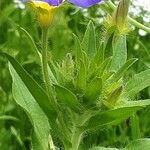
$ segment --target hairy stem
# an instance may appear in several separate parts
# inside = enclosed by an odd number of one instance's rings
[[[92,114],[93,114],[91,110],[91,113],[90,111],[86,111],[81,115],[79,116],[75,119],[73,128],[72,132],[71,143],[72,144],[71,147],[66,149],[67,150],[79,150],[79,146],[81,142],[83,134],[84,134],[84,130],[78,127],[84,126],[84,123],[91,118]]]
[[[42,29],[42,66],[43,76],[46,88],[46,91],[50,101],[52,105],[54,104],[53,93],[52,85],[51,82],[48,72],[48,58],[47,51],[48,35],[48,29]],[[54,147],[53,141],[51,135],[49,135],[49,140],[50,150],[55,150],[55,145]]]
[[[51,102],[53,105],[53,92],[52,85],[48,72],[48,56],[47,52],[48,54],[47,50],[48,36],[48,29],[42,29],[42,64],[43,76],[46,88],[46,91]]]
[[[60,123],[60,129],[62,133],[62,136],[64,136],[63,132],[66,132],[66,128],[65,123],[61,114],[59,111],[59,108],[58,107],[56,98],[54,94],[54,89],[53,89],[50,77],[48,71],[49,68],[48,63],[47,45],[48,41],[48,30],[49,29],[45,28],[43,29],[42,30],[42,64],[43,76],[46,88],[46,91],[50,101],[52,105],[57,113],[58,120]],[[54,150],[53,148],[52,150]],[[52,142],[52,139],[51,140]]]
[[[82,136],[82,133],[79,128],[75,127],[73,131],[72,138],[71,140],[72,146],[70,150],[78,150],[81,140]]]

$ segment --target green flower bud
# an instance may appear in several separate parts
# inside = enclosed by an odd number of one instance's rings
[[[71,81],[73,79],[74,73],[74,62],[72,58],[72,56],[69,52],[66,56],[65,60],[63,61],[60,69],[63,76],[64,76],[67,81]]]
[[[111,103],[116,103],[118,100],[121,94],[122,94],[123,88],[121,85],[120,87],[119,87],[112,92],[108,97],[108,101]]]
[[[129,4],[129,0],[120,0],[120,1],[114,15],[113,20],[115,24],[119,29],[119,30],[123,30],[125,28],[126,24],[126,22],[128,14]]]
[[[111,108],[115,106],[118,102],[123,91],[123,86],[120,86],[117,88],[109,94],[107,98],[103,101],[103,103],[106,107]]]

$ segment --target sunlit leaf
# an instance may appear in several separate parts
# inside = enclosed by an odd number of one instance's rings
[[[87,26],[87,27],[82,43],[82,47],[84,51],[87,51],[85,52],[89,55],[87,56],[94,56],[92,55],[96,54],[97,50],[96,45],[96,39],[94,25],[92,21],[90,21]]]
[[[126,83],[125,88],[125,92],[127,95],[132,97],[133,96],[136,94],[140,91],[149,86],[150,86],[150,69],[147,70],[133,76],[133,78],[132,78]]]
[[[0,55],[3,56],[5,56],[9,61],[17,73],[19,77],[20,77],[22,81],[28,89],[37,102],[40,106],[45,112],[46,114],[50,115],[50,114],[53,109],[53,108],[48,98],[48,97],[44,91],[37,83],[25,70],[13,57],[5,53],[1,53]]]
[[[130,67],[139,59],[133,58],[129,60],[114,74],[110,80],[110,82],[115,82],[119,80]]]
[[[100,94],[102,91],[101,92],[102,88],[102,79],[100,78],[96,78],[92,80],[87,86],[85,97],[87,98],[89,103],[94,103],[97,99],[98,101],[98,98]]]
[[[131,101],[124,104],[115,108],[116,109],[112,109],[107,111],[99,111],[95,113],[96,114],[92,116],[94,117],[92,117],[86,122],[85,126],[82,127],[83,130],[87,130],[97,128],[102,128],[107,125],[112,125],[117,124],[126,119],[132,115],[137,111],[148,105],[150,105],[150,100],[141,100],[139,101]]]
[[[113,49],[113,54],[111,68],[113,71],[116,71],[124,65],[127,59],[127,55],[126,40],[126,36],[120,36],[118,39],[118,36],[116,40],[115,38],[112,44],[114,45],[112,45]]]
[[[130,143],[127,147],[122,150],[149,150],[150,148],[150,139],[148,138],[142,138],[144,139],[139,139]]]
[[[64,104],[70,108],[75,109],[77,109],[79,107],[79,103],[77,98],[75,94],[74,94],[69,90],[64,87],[57,85],[55,85],[56,95],[58,99],[59,102],[63,104]]]
[[[50,126],[48,120],[48,119],[40,107],[31,93],[24,83],[23,81],[15,70],[13,66],[10,63],[9,67],[13,82],[12,86],[12,90],[13,96],[17,104],[25,111],[28,116],[30,120],[32,125],[33,125],[34,133],[38,142],[38,143],[37,147],[45,150],[48,150],[48,138],[50,131]],[[34,149],[36,149],[35,147]]]
[[[116,148],[111,148],[101,147],[94,147],[88,150],[120,150]]]

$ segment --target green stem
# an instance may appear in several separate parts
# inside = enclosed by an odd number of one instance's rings
[[[131,127],[132,139],[135,140],[139,139],[141,137],[140,132],[139,122],[139,118],[138,118],[137,114],[135,114],[130,117]]]
[[[54,101],[53,103],[54,100],[53,93],[52,85],[48,72],[48,54],[47,50],[48,36],[48,29],[42,29],[42,64],[43,76],[46,88],[46,91],[48,95],[49,99],[53,105]]]
[[[84,131],[80,128],[77,126],[84,126],[84,124],[88,119],[89,121],[89,119],[93,114],[93,112],[86,111],[81,115],[79,115],[76,119],[75,117],[74,124],[72,132],[71,143],[72,144],[71,147],[66,149],[67,150],[78,150],[79,148],[80,143],[82,139],[82,135],[84,134]]]
[[[64,135],[63,132],[66,132],[66,129],[64,121],[62,116],[60,112],[59,113],[59,109],[57,103],[56,98],[54,94],[54,89],[52,87],[51,79],[50,79],[48,71],[49,67],[48,69],[49,65],[48,67],[48,56],[47,51],[48,35],[48,30],[47,28],[43,28],[42,31],[42,64],[43,76],[46,88],[46,91],[50,101],[52,105],[56,111],[58,116],[58,120],[59,120],[61,127],[60,125],[60,129],[62,133],[62,135]]]
[[[128,17],[128,21],[132,24],[141,29],[142,29],[147,32],[150,33],[150,28],[145,26],[142,24],[138,22],[130,17]]]
[[[55,106],[52,104],[56,103],[54,101],[53,92],[52,85],[48,72],[48,56],[47,51],[48,35],[48,29],[42,29],[42,66],[43,76],[46,88],[46,91],[50,101],[53,106]],[[49,135],[49,140],[50,138],[49,142],[50,148],[51,150],[55,150],[55,149],[52,138],[51,139],[51,135]]]
[[[150,28],[145,26],[137,21],[133,19],[130,17],[128,17],[128,21],[133,25],[141,29],[142,29],[147,32],[150,33]],[[109,7],[113,10],[115,10],[116,6],[110,1],[107,3]]]
[[[71,141],[72,145],[72,146],[70,150],[78,150],[82,136],[82,133],[80,129],[76,127],[74,127],[74,128]]]

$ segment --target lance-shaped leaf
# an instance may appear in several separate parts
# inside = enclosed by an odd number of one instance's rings
[[[39,63],[42,63],[42,56],[37,47],[34,41],[34,40],[28,31],[27,31],[23,28],[21,27],[20,29],[22,32],[27,38],[34,49],[34,52],[37,57]],[[57,84],[57,81],[51,69],[53,67],[54,69],[54,65],[51,61],[51,66],[48,65],[48,72],[51,80],[53,84]]]
[[[111,82],[117,82],[124,74],[126,71],[139,59],[133,58],[129,60],[115,73],[112,77],[113,78],[110,78],[109,82],[108,80],[109,84]]]
[[[88,149],[91,150],[149,150],[150,148],[150,139],[148,138],[142,138],[144,139],[139,139],[132,142],[124,148],[123,149],[121,148],[122,149],[113,148],[99,147],[95,147]]]
[[[98,101],[98,98],[101,92],[102,88],[102,79],[100,78],[96,78],[92,80],[87,86],[87,87],[86,91],[85,96],[88,100],[89,103],[94,103],[97,99]]]
[[[85,90],[86,86],[86,82],[87,78],[86,80],[87,76],[87,70],[86,65],[81,59],[80,61],[80,68],[78,69],[77,80],[76,84],[77,88],[81,90]]]
[[[107,125],[112,125],[117,124],[126,119],[136,112],[137,111],[148,105],[150,105],[150,99],[146,100],[132,101],[131,101],[119,107],[117,107],[113,109],[106,111],[99,111],[94,114],[96,115],[94,115],[87,121],[83,127],[80,127],[84,130],[87,130],[94,129],[99,127],[102,128]]]
[[[111,148],[101,147],[95,147],[88,149],[91,150],[120,150],[116,148]]]
[[[37,148],[34,147],[34,149],[39,149],[48,150],[48,138],[50,131],[50,126],[48,120],[48,119],[41,108],[40,107],[35,99],[23,81],[15,70],[15,69],[10,63],[9,67],[13,82],[12,86],[12,90],[13,96],[17,104],[25,111],[28,116],[31,123],[33,127],[35,136],[35,140],[34,138],[33,141],[37,140]]]
[[[111,68],[113,71],[116,71],[124,65],[127,59],[127,53],[126,40],[126,36],[120,36],[120,37],[116,39],[114,37],[114,41],[112,46],[113,48],[113,54]]]
[[[96,54],[97,51],[96,46],[96,39],[94,25],[92,21],[90,21],[87,26],[87,28],[85,34],[83,38],[82,45],[83,50],[87,52],[86,53],[89,55],[87,56],[94,56],[92,55]]]
[[[142,138],[144,139],[139,139],[132,142],[125,148],[121,150],[149,150],[150,148],[150,139],[148,138]]]
[[[98,49],[97,53],[95,54],[91,61],[90,67],[92,72],[92,69],[94,71],[96,67],[102,64],[104,60],[104,53],[105,49],[103,41]]]
[[[81,60],[83,56],[83,54],[80,41],[78,37],[74,34],[73,33],[74,44],[73,49],[75,52],[76,59],[75,57],[75,59],[77,64],[81,63],[80,62],[80,58]]]
[[[56,94],[57,98],[60,103],[64,104],[70,108],[75,109],[79,108],[79,102],[76,96],[76,95],[66,88],[62,86],[56,85],[55,86]]]
[[[7,115],[0,115],[0,122],[2,120],[6,120],[19,121],[16,117]]]
[[[47,115],[50,116],[50,115],[53,110],[53,108],[48,98],[48,97],[44,91],[38,84],[25,70],[13,57],[5,53],[1,53],[0,55],[6,57],[9,61],[13,67],[15,71],[16,71],[18,76],[20,77],[22,81],[28,89],[37,102]]]
[[[128,96],[132,97],[133,96],[136,94],[140,91],[149,86],[150,86],[150,69],[147,70],[135,75],[136,76],[132,76],[134,77],[130,79],[125,86],[125,93],[129,95]]]

